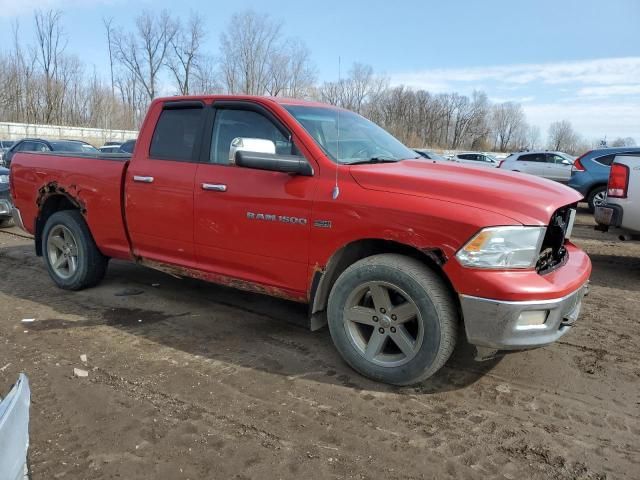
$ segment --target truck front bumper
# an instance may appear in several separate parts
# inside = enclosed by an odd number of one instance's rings
[[[477,346],[500,350],[517,350],[543,346],[552,343],[569,331],[579,316],[583,298],[588,292],[588,282],[575,291],[561,298],[536,301],[503,301],[465,295],[460,295],[460,299],[468,342]]]

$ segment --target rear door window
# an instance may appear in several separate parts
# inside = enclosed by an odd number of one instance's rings
[[[544,162],[546,161],[545,154],[539,153],[535,153],[537,154],[527,154],[521,155],[518,159],[518,161],[537,162]]]
[[[194,162],[198,160],[199,150],[205,115],[202,106],[192,108],[166,108],[162,111],[157,123],[151,142],[149,153],[150,158],[179,161]]]
[[[616,155],[617,154],[609,154],[611,155],[607,155],[596,158],[593,160],[605,166],[611,166]]]

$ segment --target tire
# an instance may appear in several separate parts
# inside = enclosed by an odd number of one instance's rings
[[[589,193],[587,197],[588,209],[591,214],[595,211],[595,207],[600,203],[598,203],[599,197],[602,193],[606,194],[607,186],[601,185],[592,189]]]
[[[374,380],[395,385],[410,385],[423,381],[437,372],[450,357],[456,344],[459,319],[455,300],[450,289],[440,277],[420,261],[397,254],[381,254],[362,259],[346,269],[335,282],[329,297],[327,317],[331,335],[336,348],[347,363],[361,374]],[[391,307],[387,309],[377,307],[388,300]]]
[[[108,260],[98,249],[85,221],[81,214],[76,210],[65,210],[53,214],[47,221],[44,228],[42,238],[42,250],[48,272],[55,284],[60,288],[67,290],[79,290],[97,285],[103,278],[106,272]],[[62,265],[56,265],[56,261],[61,261]],[[64,261],[65,253],[67,257],[66,265]],[[71,268],[74,263],[76,268]],[[63,248],[64,252],[59,248]]]
[[[15,223],[14,222],[13,218],[9,218],[5,219],[0,219],[0,228],[8,228],[14,226]]]

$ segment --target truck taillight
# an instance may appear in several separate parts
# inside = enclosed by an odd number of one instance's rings
[[[625,165],[614,163],[611,168],[608,184],[607,193],[607,197],[618,198],[626,198],[627,194],[629,178],[629,167]]]

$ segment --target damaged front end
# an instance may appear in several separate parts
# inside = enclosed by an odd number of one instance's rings
[[[20,374],[17,382],[4,399],[0,398],[0,478],[10,480],[28,479],[27,455],[29,444],[29,421],[30,391],[28,379],[24,374]]]

